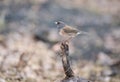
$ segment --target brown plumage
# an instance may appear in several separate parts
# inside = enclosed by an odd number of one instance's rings
[[[68,40],[80,34],[88,34],[86,32],[80,31],[76,28],[70,26],[61,21],[57,21],[59,22],[55,22],[55,23],[57,26],[59,30],[59,34],[62,36],[67,38]]]
[[[66,26],[61,29],[60,28],[59,34],[63,36],[70,37],[75,37],[79,32],[79,30],[75,28],[69,27],[71,26],[66,25]]]

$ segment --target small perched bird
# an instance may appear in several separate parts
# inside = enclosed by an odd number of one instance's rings
[[[80,34],[89,34],[87,32],[81,31],[80,31],[76,28],[70,26],[61,21],[57,21],[59,22],[55,22],[55,23],[57,26],[59,30],[59,34],[62,36],[67,38],[67,40],[69,40],[76,36]]]

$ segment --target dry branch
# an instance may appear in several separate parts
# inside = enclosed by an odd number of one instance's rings
[[[61,50],[61,54],[63,67],[64,71],[66,76],[65,79],[64,79],[60,82],[92,82],[85,79],[83,79],[79,77],[74,76],[74,73],[71,68],[70,65],[69,60],[70,62],[69,57],[69,47],[68,42],[64,41],[66,42],[62,42],[60,46]]]
[[[69,57],[69,47],[67,43],[65,42],[64,41],[61,45],[61,52],[62,50],[61,54],[62,58],[62,62],[64,70],[66,77],[67,78],[75,76],[74,75],[74,74],[70,66],[69,60],[70,62]]]

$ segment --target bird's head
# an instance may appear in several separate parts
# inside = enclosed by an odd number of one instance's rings
[[[62,28],[65,27],[66,24],[65,23],[61,21],[58,21],[54,23],[56,24],[58,28]]]

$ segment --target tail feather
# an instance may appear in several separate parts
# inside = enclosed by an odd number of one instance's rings
[[[81,31],[77,33],[77,35],[81,34],[85,34],[88,35],[88,33],[83,31]]]

